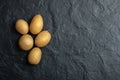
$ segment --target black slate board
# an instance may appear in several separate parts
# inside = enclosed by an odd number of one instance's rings
[[[120,0],[0,0],[0,80],[120,80]],[[19,38],[21,35],[15,31],[15,23],[17,19],[22,18],[30,23],[32,17],[38,13],[42,14],[44,21],[44,28],[51,32],[52,36],[52,39],[49,45],[42,49],[43,55],[41,63],[35,66],[27,64],[27,56],[28,52],[20,50],[17,43]]]

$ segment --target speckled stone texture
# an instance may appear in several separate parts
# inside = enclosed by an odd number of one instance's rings
[[[120,0],[0,0],[0,80],[120,80]],[[15,31],[15,23],[17,19],[22,18],[30,23],[33,16],[38,13],[42,14],[44,21],[44,28],[51,32],[52,36],[52,39],[49,45],[42,49],[43,55],[42,60],[40,64],[35,66],[28,64],[27,59],[28,52],[23,51],[19,49],[17,42],[21,35]]]

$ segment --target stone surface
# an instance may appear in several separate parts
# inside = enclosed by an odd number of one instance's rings
[[[120,78],[120,0],[0,0],[0,80],[119,80]],[[21,35],[15,30],[15,23],[17,19],[22,18],[26,20],[30,23],[33,16],[38,13],[42,14],[44,21],[44,28],[51,32],[52,36],[52,39],[49,45],[42,49],[43,55],[41,63],[37,66],[29,65],[27,61],[27,56],[28,52],[22,51],[18,46],[18,40]]]

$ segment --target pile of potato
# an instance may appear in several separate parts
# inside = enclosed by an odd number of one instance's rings
[[[51,34],[46,30],[42,31],[43,27],[43,19],[41,15],[39,14],[38,14],[34,16],[30,24],[30,28],[27,22],[23,19],[21,19],[17,20],[16,24],[15,26],[17,31],[21,34],[22,34],[22,35],[19,40],[19,43],[18,43],[21,49],[27,51],[31,50],[30,51],[28,55],[28,62],[31,64],[38,64],[40,62],[42,54],[42,52],[40,48],[40,47],[44,47],[45,46],[50,42],[51,38]],[[31,34],[36,35],[35,39],[34,40],[30,34],[28,34],[29,30]]]

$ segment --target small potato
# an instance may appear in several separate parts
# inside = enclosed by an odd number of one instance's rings
[[[19,45],[21,49],[26,51],[31,49],[33,46],[33,38],[28,34],[24,34],[26,35],[21,36],[19,40]]]
[[[33,34],[38,34],[43,28],[43,19],[41,15],[39,14],[38,14],[34,16],[30,24],[30,32]]]
[[[45,46],[50,42],[51,38],[51,34],[47,31],[43,31],[41,32],[36,36],[35,41],[35,45],[38,47],[44,47]]]
[[[15,27],[16,25],[16,30],[21,34],[27,34],[29,30],[28,25],[28,24],[25,20],[21,19],[20,19],[19,20],[18,19],[16,23]]]
[[[28,62],[31,64],[38,64],[40,62],[42,54],[41,50],[38,48],[36,47],[32,49],[28,55]]]

